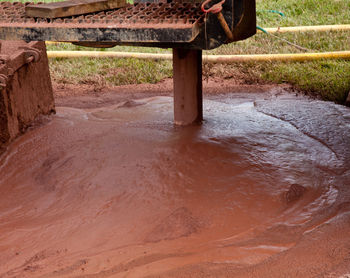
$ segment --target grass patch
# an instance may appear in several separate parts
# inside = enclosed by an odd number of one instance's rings
[[[325,100],[334,101],[338,103],[344,103],[350,88],[350,64],[348,61],[326,60],[321,61],[289,63],[277,62],[251,62],[242,64],[238,63],[229,65],[224,64],[205,67],[207,76],[220,76],[225,79],[230,79],[243,80],[243,84],[254,84],[262,82],[267,83],[275,83],[280,84],[287,83],[302,91],[314,96],[320,97]]]
[[[257,0],[257,19],[258,25],[266,27],[287,26],[312,25],[348,24],[350,24],[350,1],[346,0]],[[277,10],[282,12],[287,16],[283,18],[276,14],[267,12],[267,10]]]
[[[287,63],[283,62],[237,63],[232,65],[214,65],[210,67],[205,67],[207,70],[206,75],[213,75],[222,76],[225,78],[244,78],[247,83],[271,82],[276,83],[286,83],[291,84],[298,89],[311,94],[319,96],[323,99],[337,102],[338,103],[344,103],[350,90],[350,60],[322,60],[320,61],[296,62]],[[310,32],[304,33],[292,33],[280,34],[279,36],[304,47],[308,48],[313,52],[341,51],[350,50],[350,32],[346,31],[333,31],[329,32],[315,33]],[[222,46],[212,51],[207,51],[206,54],[255,54],[278,53],[298,53],[303,52],[287,44],[265,34],[257,34],[257,35],[244,41]]]
[[[309,52],[315,52],[338,51],[350,50],[350,31],[329,31],[327,32],[309,32],[285,33],[277,35],[279,37],[301,46],[310,50]],[[279,53],[302,53],[304,52],[274,37],[268,35],[268,34],[259,33],[254,36],[246,40],[222,46],[216,49],[209,51],[205,51],[206,54],[256,54]]]
[[[172,67],[170,61],[156,61],[141,60],[132,58],[128,59],[112,59],[104,58],[100,59],[86,58],[76,58],[72,59],[50,59],[50,67],[51,75],[54,81],[59,83],[82,84],[89,84],[97,86],[112,85],[141,84],[139,83],[156,83],[168,77],[172,77]]]
[[[345,101],[350,88],[350,65],[349,61],[329,61],[324,60],[315,62],[295,63],[291,65],[286,63],[281,63],[266,65],[260,74],[263,79],[279,83],[289,83],[301,90],[321,96],[325,100],[334,101],[340,103],[346,102]]]
[[[342,60],[325,60],[321,61],[290,63],[278,62],[250,63],[210,67],[212,74],[216,72],[227,78],[236,76],[234,73],[239,71],[246,79],[247,83],[262,80],[266,82],[283,83],[288,83],[299,89],[321,97],[326,100],[343,103],[350,89],[350,61]],[[350,1],[332,0],[269,0],[265,1],[257,0],[257,17],[258,25],[265,27],[311,25],[346,24],[350,24]],[[330,31],[328,32],[305,32],[280,34],[277,36],[309,49],[309,52],[321,52],[350,50],[350,31]],[[244,41],[222,46],[212,51],[207,52],[207,54],[256,54],[279,53],[298,53],[303,52],[289,45],[284,42],[266,34],[258,34]],[[287,17],[282,17],[274,13],[267,12],[267,10],[277,10],[283,12]]]

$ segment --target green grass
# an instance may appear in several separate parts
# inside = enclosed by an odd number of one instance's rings
[[[291,63],[280,63],[270,62],[248,63],[242,64],[238,63],[231,65],[217,65],[213,67],[205,67],[207,76],[220,76],[226,79],[235,79],[240,80],[244,79],[244,84],[275,83],[281,84],[285,83],[290,84],[294,87],[313,96],[319,97],[325,100],[334,101],[338,103],[344,103],[350,88],[350,61],[325,60],[323,61],[303,62]]]
[[[246,83],[290,83],[296,88],[320,96],[324,99],[343,103],[350,88],[350,60],[323,60],[321,61],[290,63],[277,62],[271,63],[249,63],[226,65],[213,65],[205,67],[205,74],[220,76],[227,78],[237,78],[244,79]],[[149,61],[133,59],[50,59],[50,65],[52,77],[56,82],[104,85],[118,85],[136,83],[154,83],[168,77],[172,77],[172,66],[170,61]],[[350,24],[350,0],[257,0],[257,21],[259,26],[265,27],[336,24]],[[333,31],[331,32],[319,32],[285,33],[277,36],[309,49],[309,52],[318,52],[350,50],[350,31]],[[261,33],[247,40],[223,46],[211,51],[205,51],[206,54],[253,54],[276,53],[300,53],[301,51],[270,35]],[[111,49],[99,49],[102,50],[140,52],[169,53],[170,49],[118,46]],[[87,48],[66,44],[48,46],[48,50],[86,50]],[[277,10],[284,13],[285,17],[267,11],[270,10]]]
[[[322,61],[294,62],[280,62],[248,63],[225,65],[218,65],[211,67],[206,67],[208,70],[207,75],[214,75],[221,76],[225,78],[245,78],[247,83],[258,83],[262,82],[275,83],[279,84],[284,83],[292,84],[295,88],[311,94],[319,96],[323,99],[337,102],[338,103],[344,103],[350,90],[350,60],[320,60]],[[309,49],[313,52],[339,51],[350,50],[350,32],[346,31],[333,31],[329,32],[286,33],[278,36]],[[244,41],[222,46],[214,50],[206,52],[208,54],[255,54],[278,53],[299,53],[303,52],[283,42],[265,34],[257,34],[257,35]]]
[[[295,63],[291,66],[285,63],[279,63],[271,65],[265,65],[260,74],[263,79],[279,83],[289,83],[302,90],[321,97],[323,99],[341,103],[345,102],[348,93],[350,89],[350,61],[317,61],[319,62]]]
[[[345,24],[350,24],[350,0],[257,0],[257,11],[258,25],[266,27],[285,26],[312,25]],[[283,19],[278,15],[266,12],[266,10],[277,10],[282,12],[287,16]]]
[[[338,51],[350,50],[350,31],[328,31],[329,32],[285,33],[277,35],[279,37],[309,49],[309,52],[315,52]],[[246,40],[222,46],[216,49],[205,52],[208,54],[256,54],[279,53],[297,53],[304,52],[278,39],[267,34],[259,33],[254,36]]]
[[[132,58],[130,59],[110,59],[106,58],[95,60],[97,59],[83,58],[75,58],[73,59],[51,59],[50,66],[51,75],[53,80],[58,83],[81,84],[90,84],[95,86],[114,85],[139,84],[142,83],[156,83],[167,77],[171,76],[172,72],[171,61],[161,61],[157,62],[141,60]]]

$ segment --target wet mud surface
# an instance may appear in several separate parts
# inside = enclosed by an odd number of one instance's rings
[[[81,105],[64,105],[64,98],[58,100],[57,114],[47,119],[14,142],[0,158],[0,277],[261,277],[348,277],[350,273],[350,108],[293,95],[280,90],[269,89],[263,92],[213,94],[204,99],[204,125],[181,128],[173,126],[172,98],[168,96],[128,97],[124,94],[109,105],[85,105],[83,96]]]

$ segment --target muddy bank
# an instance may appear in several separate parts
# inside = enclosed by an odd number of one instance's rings
[[[0,277],[305,277],[346,277],[350,270],[350,112],[348,108],[287,93],[283,89],[266,88],[265,92],[219,92],[207,95],[204,105],[205,120],[202,126],[179,128],[172,125],[172,97],[149,95],[144,99],[139,91],[127,99],[128,90],[118,95],[101,91],[93,102],[90,95],[58,97],[57,114],[13,143],[4,155],[0,157]]]

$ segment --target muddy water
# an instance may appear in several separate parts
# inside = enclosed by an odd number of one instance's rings
[[[241,96],[236,94],[205,101],[205,121],[202,126],[180,128],[172,126],[172,98],[161,97],[130,101],[109,107],[85,110],[70,108],[58,108],[57,115],[14,142],[0,160],[0,277],[278,277],[342,277],[350,271],[350,109],[333,104],[285,95],[280,96],[260,95]]]

